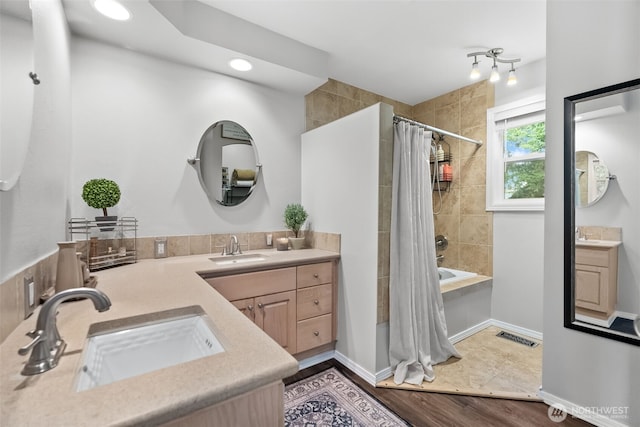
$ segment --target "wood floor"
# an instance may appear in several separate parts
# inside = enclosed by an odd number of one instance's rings
[[[420,427],[440,426],[453,427],[483,427],[487,426],[496,427],[527,427],[560,426],[564,427],[585,426],[591,425],[569,415],[566,420],[561,423],[552,422],[547,415],[548,406],[540,402],[532,402],[437,393],[423,392],[378,388],[371,386],[343,365],[335,360],[330,360],[303,370],[284,380],[286,385],[317,373],[329,368],[334,367],[359,386],[413,426]]]

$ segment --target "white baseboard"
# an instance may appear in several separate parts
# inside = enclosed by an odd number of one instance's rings
[[[629,427],[629,425],[603,415],[588,408],[583,407],[548,393],[541,389],[538,394],[544,401],[547,405],[562,409],[566,412],[568,417],[575,417],[600,427]],[[602,408],[604,411],[608,409],[612,410],[615,408]],[[624,415],[625,419],[628,421],[628,415]],[[625,408],[618,408],[622,411]],[[627,413],[629,408],[626,408]]]
[[[617,317],[623,318],[629,320],[634,320],[636,319],[638,315],[637,314],[619,311],[616,310],[614,314]]]
[[[333,358],[334,358],[355,373],[365,381],[374,386],[376,383],[388,378],[393,374],[390,366],[379,371],[374,374],[370,372],[338,351],[336,350],[326,352],[301,361],[299,363],[299,369],[303,369]],[[490,326],[494,326],[527,336],[535,339],[542,340],[542,333],[493,319],[488,319],[466,330],[449,337],[449,340],[454,344]]]
[[[387,367],[382,370],[377,372],[375,376],[376,380],[376,383],[384,380],[390,377],[393,373],[391,369],[391,367]]]
[[[364,380],[373,386],[375,386],[376,382],[376,375],[371,373],[361,366],[354,362],[338,351],[336,350],[334,356],[337,361],[341,363],[355,373]]]
[[[449,337],[450,342],[454,344],[464,339],[469,337],[482,330],[492,325],[492,319],[488,319],[463,331],[453,335],[453,336]]]
[[[575,316],[575,320],[599,326],[606,328],[609,328],[615,319],[616,315],[614,312],[609,318],[605,320],[599,319],[576,313]]]
[[[335,353],[334,349],[329,351],[325,352],[299,361],[299,370],[301,370],[328,360],[335,358]]]

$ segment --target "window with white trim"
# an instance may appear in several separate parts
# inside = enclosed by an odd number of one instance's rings
[[[487,110],[487,181],[486,208],[490,211],[515,211],[544,210],[545,120],[545,95],[537,95]]]

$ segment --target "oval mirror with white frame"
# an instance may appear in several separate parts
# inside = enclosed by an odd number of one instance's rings
[[[576,207],[582,208],[591,206],[602,199],[608,188],[610,179],[612,179],[607,166],[600,160],[596,154],[590,151],[582,150],[577,150],[575,156],[576,170],[576,186],[575,190],[576,194]]]
[[[640,275],[640,225],[636,214],[640,208],[640,167],[640,145],[638,139],[640,116],[640,78],[564,98],[564,327],[571,329],[635,345],[640,347],[640,285],[637,280]],[[612,176],[609,168],[616,171]],[[577,210],[587,206],[591,208]]]
[[[224,206],[235,206],[246,200],[255,189],[261,168],[255,143],[248,131],[235,121],[224,120],[215,123],[205,131],[200,140],[197,151],[196,158],[187,160],[197,169],[199,180],[205,192],[209,198]]]

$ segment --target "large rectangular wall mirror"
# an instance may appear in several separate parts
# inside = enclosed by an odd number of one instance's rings
[[[640,78],[629,81],[567,97],[564,101],[564,246],[565,259],[564,290],[564,327],[640,346]]]

